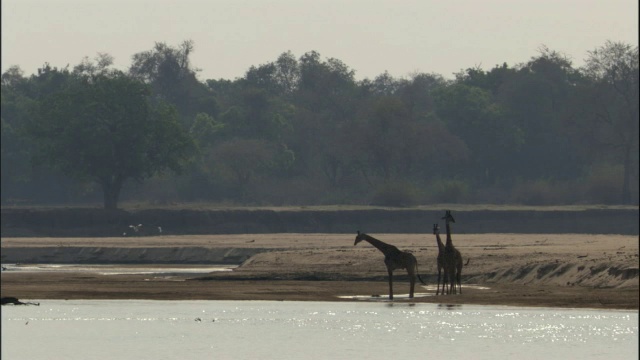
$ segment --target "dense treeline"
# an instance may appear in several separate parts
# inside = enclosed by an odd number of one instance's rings
[[[287,51],[272,62],[250,67],[243,78],[200,81],[189,59],[194,43],[187,41],[175,47],[158,42],[153,49],[135,54],[127,72],[113,69],[111,56],[102,53],[71,68],[58,68],[45,64],[37,73],[26,77],[17,65],[2,73],[2,204],[84,203],[102,201],[107,208],[116,208],[119,201],[144,201],[153,204],[199,201],[245,204],[373,204],[397,206],[445,202],[547,204],[577,204],[581,203],[638,204],[638,102],[639,94],[638,47],[611,41],[589,52],[584,68],[575,68],[563,54],[544,48],[529,61],[513,66],[499,65],[488,71],[473,67],[459,73],[451,81],[437,74],[418,73],[406,78],[395,78],[385,72],[373,79],[355,80],[355,71],[336,58],[323,59],[315,50],[298,57]]]

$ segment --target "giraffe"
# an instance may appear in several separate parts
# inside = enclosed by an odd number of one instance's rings
[[[463,264],[461,253],[453,246],[451,235],[451,228],[450,223],[456,221],[451,214],[451,211],[447,210],[443,218],[446,223],[446,229],[447,237],[443,255],[444,263],[445,278],[448,278],[449,286],[447,290],[447,294],[451,293],[456,294],[456,281],[461,295],[461,276]]]
[[[389,299],[393,301],[393,278],[392,280],[393,271],[397,269],[406,269],[408,273],[410,282],[410,292],[409,297],[413,299],[414,295],[415,281],[417,276],[421,283],[426,285],[419,275],[417,265],[417,261],[414,255],[405,251],[400,251],[397,247],[383,242],[357,230],[354,246],[364,240],[368,242],[382,252],[385,256],[384,260],[389,276]]]
[[[440,295],[440,287],[442,270],[446,269],[444,268],[444,252],[445,246],[442,242],[440,236],[440,229],[437,223],[433,225],[433,232],[436,236],[437,243],[438,247],[437,266],[438,273],[437,284],[437,290],[436,295]],[[442,284],[443,288],[441,293],[444,294],[444,289],[447,279],[447,275],[446,270],[442,279]]]

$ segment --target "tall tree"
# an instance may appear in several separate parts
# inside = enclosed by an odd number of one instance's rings
[[[357,91],[357,85],[354,79],[355,72],[339,60],[332,58],[323,60],[318,52],[312,51],[301,56],[298,63],[300,76],[298,86],[292,97],[296,110],[296,116],[293,126],[295,133],[289,145],[296,155],[298,170],[310,177],[318,177],[317,169],[323,169],[320,174],[328,177],[329,182],[335,184],[335,171],[326,171],[336,166],[336,156],[341,157],[340,163],[349,155],[340,150],[341,155],[336,154],[336,134],[346,134],[351,126],[357,109],[355,96]]]
[[[472,155],[471,163],[465,175],[489,185],[496,179],[509,174],[510,170],[507,165],[510,154],[518,149],[522,142],[522,130],[505,116],[504,108],[495,102],[490,92],[477,87],[458,83],[439,89],[434,95],[437,115],[443,120],[450,132],[460,137],[466,144]]]
[[[568,97],[575,84],[576,72],[572,67],[570,60],[560,53],[542,47],[539,55],[502,78],[503,82],[497,86],[496,100],[505,110],[506,117],[522,130],[522,145],[517,152],[513,152],[510,166],[512,173],[516,176],[531,179],[568,178],[578,175],[581,169],[580,164],[562,126],[562,119],[568,105]]]
[[[282,154],[283,149],[279,149],[277,144],[263,140],[255,139],[243,139],[238,138],[223,142],[212,149],[212,157],[214,165],[212,169],[222,180],[229,188],[231,193],[242,200],[246,200],[248,186],[256,179],[264,176],[273,170],[283,165],[279,160]]]
[[[632,202],[630,187],[632,174],[638,174],[639,124],[640,120],[639,111],[639,54],[638,47],[618,42],[607,41],[604,45],[590,52],[583,71],[592,81],[590,89],[586,89],[588,103],[582,109],[590,121],[592,145],[598,148],[607,148],[613,150],[624,167],[623,183],[621,187],[621,199],[624,204]]]
[[[300,70],[298,62],[292,53],[289,51],[280,55],[276,61],[257,66],[251,66],[245,76],[246,81],[249,85],[263,89],[268,91],[274,95],[288,97],[294,93],[297,89],[300,81]]]
[[[446,86],[446,82],[440,75],[419,73],[413,75],[410,79],[401,82],[397,91],[397,95],[402,99],[409,112],[410,116],[414,119],[418,120],[422,120],[430,116],[435,110],[433,94],[439,88]]]
[[[148,86],[120,72],[114,71],[90,76],[74,76],[65,88],[46,97],[40,103],[38,115],[28,125],[27,131],[38,145],[38,159],[76,179],[98,183],[102,187],[105,209],[116,209],[121,191],[126,180],[132,179],[140,181],[166,169],[179,171],[189,156],[192,140],[180,126],[175,109],[167,104],[150,105]]]
[[[19,129],[23,121],[29,117],[29,111],[34,105],[34,101],[24,96],[24,91],[19,91],[27,87],[27,79],[22,76],[22,70],[18,67],[11,67],[2,76],[0,99],[0,116],[2,128],[0,145],[1,163],[2,172],[0,172],[2,191],[0,195],[4,201],[10,192],[12,185],[21,180],[26,180],[29,174],[28,159],[28,151],[29,147],[19,135]]]
[[[42,202],[53,201],[69,201],[68,196],[73,196],[78,193],[76,186],[70,179],[42,166],[35,166],[30,163],[30,157],[36,144],[24,135],[23,129],[26,123],[35,116],[34,112],[41,97],[56,91],[65,85],[70,73],[67,69],[58,69],[45,64],[36,75],[24,77],[19,67],[13,67],[7,70],[2,76],[1,107],[2,129],[2,140],[0,144],[2,151],[2,171],[0,172],[2,189],[2,200],[25,202],[36,201]]]
[[[193,41],[187,40],[176,46],[170,46],[162,42],[156,43],[153,49],[133,54],[133,62],[129,70],[131,75],[150,85],[154,96],[175,105],[183,123],[187,129],[192,125],[195,116],[199,113],[204,113],[214,116],[218,113],[218,104],[213,92],[203,83],[197,79],[198,69],[191,64],[190,56],[195,48]]]

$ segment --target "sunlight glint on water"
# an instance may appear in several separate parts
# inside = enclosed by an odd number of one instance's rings
[[[2,359],[220,359],[342,359],[434,358],[443,357],[485,359],[511,358],[526,359],[554,358],[559,359],[638,359],[638,312],[537,308],[522,308],[466,305],[452,308],[430,304],[362,302],[182,301],[77,301],[41,300],[41,306],[3,306],[2,311]]]

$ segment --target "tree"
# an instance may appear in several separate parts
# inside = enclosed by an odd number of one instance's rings
[[[292,53],[289,51],[280,55],[276,61],[258,66],[251,66],[244,78],[249,85],[255,87],[269,91],[273,95],[288,97],[293,94],[298,87],[300,79],[300,71],[298,62]]]
[[[30,195],[41,195],[29,188],[33,182],[42,181],[47,184],[51,184],[51,179],[39,173],[36,175],[38,169],[34,169],[29,162],[30,154],[33,144],[22,136],[21,129],[25,121],[32,117],[32,110],[37,104],[35,100],[27,96],[32,85],[28,79],[23,77],[21,69],[15,66],[10,68],[2,75],[0,116],[2,125],[0,146],[1,168],[0,174],[1,180],[1,198],[3,202],[16,199],[20,201],[27,200]]]
[[[198,80],[196,75],[199,70],[191,65],[190,56],[195,49],[193,41],[187,40],[176,47],[169,46],[163,42],[156,43],[153,49],[133,54],[133,62],[129,70],[129,74],[149,85],[154,96],[173,104],[177,109],[185,128],[189,128],[195,116],[199,113],[205,113],[212,116],[216,116],[218,111],[218,103],[212,91],[203,83]]]
[[[412,75],[411,79],[401,82],[397,91],[397,95],[402,99],[409,112],[411,117],[417,120],[422,120],[429,116],[435,109],[433,97],[433,92],[446,85],[446,81],[439,75],[420,73]]]
[[[287,51],[279,56],[275,63],[276,67],[275,76],[277,82],[285,95],[290,95],[297,89],[300,78],[300,71],[298,62],[291,51]]]
[[[357,85],[354,79],[355,71],[339,60],[334,58],[330,58],[322,62],[319,52],[311,51],[300,57],[299,64],[300,77],[297,95],[297,101],[312,111],[317,112],[324,112],[331,113],[331,117],[343,118],[352,114],[352,102]]]
[[[612,149],[622,163],[624,169],[623,182],[621,189],[621,199],[624,204],[632,201],[630,188],[632,172],[638,172],[638,162],[633,160],[633,156],[637,156],[638,152],[639,132],[639,55],[638,46],[633,47],[627,44],[607,41],[605,45],[589,52],[583,72],[592,81],[589,87],[583,90],[587,97],[585,106],[581,108],[589,124],[590,131],[591,145],[599,149]]]
[[[385,72],[377,76],[372,80],[366,79],[360,82],[360,86],[366,90],[366,91],[375,96],[390,96],[394,95],[401,85],[401,81],[395,78],[386,71]]]
[[[291,122],[295,133],[287,143],[296,155],[296,171],[315,179],[319,174],[326,176],[332,185],[336,185],[339,176],[337,171],[343,172],[336,167],[344,169],[349,160],[343,146],[337,146],[338,138],[349,132],[355,115],[357,111],[356,98],[358,87],[354,79],[355,72],[339,60],[332,58],[323,61],[319,53],[312,51],[301,56],[298,63],[299,73],[298,87],[292,97],[292,102],[295,106],[295,119]]]
[[[368,156],[370,167],[376,170],[381,175],[385,182],[387,182],[398,174],[405,163],[409,158],[404,152],[404,145],[406,145],[407,137],[410,133],[410,123],[407,110],[403,103],[396,97],[380,97],[372,105],[372,109],[364,130],[363,134],[360,138],[362,141],[362,151]]]
[[[472,155],[472,162],[467,175],[488,183],[501,176],[507,176],[510,170],[506,163],[513,152],[517,151],[522,141],[522,131],[505,116],[504,108],[494,102],[490,92],[477,87],[457,83],[438,90],[434,95],[437,115],[443,120],[450,132],[459,137],[465,142]]]
[[[263,175],[276,164],[278,155],[278,150],[276,145],[265,140],[253,139],[243,139],[237,138],[222,143],[218,145],[213,149],[211,158],[214,159],[214,171],[229,184],[231,184],[231,190],[239,197],[243,200],[245,200],[248,185],[255,179]]]
[[[38,113],[27,126],[27,132],[36,141],[37,147],[36,159],[76,179],[98,183],[102,187],[105,209],[116,209],[121,191],[125,182],[130,179],[140,181],[166,170],[180,171],[189,157],[192,140],[180,126],[175,109],[161,102],[152,107],[149,98],[149,89],[145,84],[120,72],[115,71],[89,76],[73,76],[63,89],[44,98],[39,104]]]
[[[497,65],[487,73],[479,67],[466,69],[466,71],[456,74],[456,81],[466,85],[475,86],[490,91],[495,95],[498,91],[504,82],[506,82],[516,71],[515,69],[511,68],[504,62],[501,66]]]
[[[571,67],[571,62],[566,56],[543,47],[538,55],[525,64],[519,66],[516,71],[504,74],[501,83],[495,83],[491,86],[496,88],[496,100],[505,110],[506,118],[522,130],[522,146],[512,154],[509,167],[514,176],[530,179],[566,179],[578,175],[581,169],[575,150],[571,145],[562,126],[562,120],[568,105],[568,98],[575,84],[575,70]],[[491,72],[498,71],[497,67]]]

